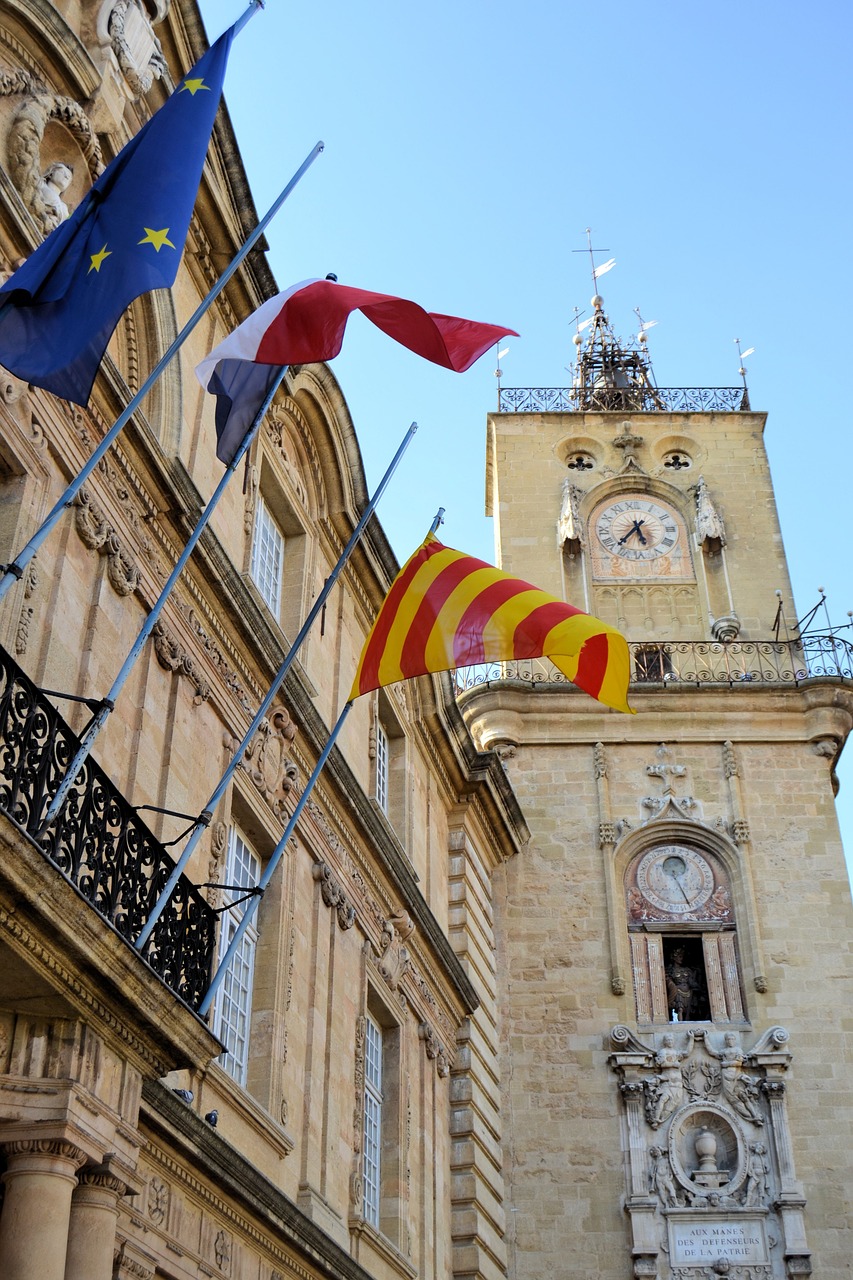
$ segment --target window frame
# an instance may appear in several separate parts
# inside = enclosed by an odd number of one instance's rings
[[[249,574],[264,602],[277,621],[281,618],[286,542],[286,536],[260,490],[256,498],[249,566]],[[270,560],[276,562],[271,567]],[[270,543],[273,551],[270,556]]]
[[[258,937],[256,916],[244,934],[236,954],[225,975],[216,1003],[212,1031],[226,1046],[218,1062],[237,1084],[245,1087],[247,1081],[253,986]],[[238,827],[233,823],[229,828],[226,859],[225,882],[230,887],[225,890],[224,906],[239,901],[259,880],[262,866],[260,858]],[[243,917],[245,902],[222,913],[218,954],[221,962]]]

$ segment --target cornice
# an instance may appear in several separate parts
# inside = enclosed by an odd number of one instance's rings
[[[298,1253],[298,1261],[283,1256],[283,1261],[305,1280],[319,1272],[332,1280],[371,1280],[369,1273],[338,1245],[236,1150],[161,1083],[144,1080],[142,1094],[142,1115],[158,1137],[162,1138],[184,1158],[189,1168],[153,1143],[149,1144],[149,1155],[165,1164],[169,1172],[220,1214],[245,1230],[267,1249],[286,1243]],[[250,1225],[259,1218],[271,1227],[271,1238],[266,1237]],[[201,1178],[194,1176],[194,1169],[222,1192],[220,1197]],[[297,1264],[300,1259],[312,1270],[303,1270]],[[242,1214],[236,1211],[234,1201],[241,1206]]]

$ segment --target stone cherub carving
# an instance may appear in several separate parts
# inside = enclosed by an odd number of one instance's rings
[[[769,1172],[769,1167],[766,1161],[767,1150],[763,1143],[759,1142],[750,1143],[747,1165],[747,1173],[745,1190],[743,1201],[744,1207],[756,1207],[764,1203],[767,1195],[767,1183]]]
[[[679,1052],[675,1045],[673,1033],[664,1033],[661,1046],[653,1057],[658,1071],[655,1079],[647,1082],[646,1117],[651,1128],[657,1129],[678,1109],[683,1097],[683,1082],[680,1063],[689,1056],[693,1046],[693,1032],[688,1032],[688,1048],[683,1052]]]
[[[672,1207],[678,1204],[677,1192],[668,1155],[665,1150],[655,1144],[649,1150],[651,1165],[649,1172],[649,1187],[650,1191],[657,1194],[665,1206]]]
[[[706,1039],[706,1051],[721,1062],[721,1072],[722,1092],[724,1097],[739,1115],[757,1125],[764,1125],[764,1119],[758,1106],[759,1092],[759,1083],[756,1077],[749,1075],[743,1068],[745,1056],[740,1047],[737,1033],[730,1031],[725,1033],[723,1048],[717,1052]]]

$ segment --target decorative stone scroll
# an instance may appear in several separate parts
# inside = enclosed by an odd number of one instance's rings
[[[314,880],[319,883],[322,898],[325,905],[335,910],[339,926],[344,930],[350,929],[356,921],[356,909],[349,901],[340,883],[328,863],[322,862],[313,866],[312,873]]]

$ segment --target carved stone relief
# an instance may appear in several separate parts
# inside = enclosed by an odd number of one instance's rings
[[[34,556],[27,567],[24,579],[24,601],[21,610],[16,631],[15,650],[17,656],[23,656],[26,652],[28,645],[30,624],[34,614],[34,608],[28,602],[32,597],[39,582],[36,556]]]
[[[564,479],[562,489],[562,503],[557,525],[557,533],[558,547],[565,547],[570,555],[576,555],[583,549],[583,526],[579,512],[579,506],[582,490],[568,479]]]
[[[152,635],[156,655],[159,663],[163,668],[188,679],[196,691],[193,701],[193,706],[199,706],[208,699],[211,693],[211,686],[200,673],[193,659],[168,626],[161,620],[156,623]]]
[[[322,899],[326,906],[335,910],[339,925],[343,930],[347,930],[353,926],[356,918],[355,908],[351,905],[340,883],[334,875],[331,867],[325,861],[313,866],[312,874],[315,881],[319,882]]]
[[[103,510],[85,485],[74,499],[75,511],[75,527],[85,546],[91,550],[96,550],[107,559],[107,574],[109,582],[119,596],[130,596],[140,584],[140,570],[134,559],[126,550],[119,536],[107,519]]]
[[[723,521],[712,500],[705,479],[701,474],[695,487],[696,511],[695,525],[697,542],[710,554],[718,554],[727,543]]]
[[[623,1025],[612,1028],[610,1065],[618,1078],[625,1118],[627,1208],[631,1221],[635,1258],[643,1258],[643,1273],[664,1280],[696,1280],[703,1274],[777,1278],[810,1273],[802,1213],[805,1202],[793,1168],[783,1077],[791,1060],[785,1028],[772,1027],[747,1048],[736,1031],[697,1031],[636,1034]]]
[[[362,1212],[363,1194],[362,1161],[365,1073],[366,1016],[361,1015],[357,1018],[355,1033],[354,1101],[353,1122],[353,1159],[350,1180],[350,1210],[353,1215],[360,1217]]]
[[[116,0],[106,6],[110,10],[107,25],[111,46],[123,76],[134,96],[139,97],[147,93],[155,79],[159,79],[167,68],[160,43],[154,33],[146,10],[140,0]],[[170,5],[161,3],[157,5],[159,21],[163,19]]]
[[[257,732],[245,751],[242,767],[259,793],[264,797],[279,820],[283,822],[286,816],[286,799],[298,775],[297,766],[288,753],[297,731],[285,709],[280,708],[262,721]]]
[[[423,1043],[427,1058],[435,1063],[438,1076],[443,1078],[448,1077],[452,1063],[452,1058],[445,1049],[432,1027],[426,1022],[421,1022],[419,1026],[419,1037]]]
[[[20,70],[0,70],[0,96],[22,98],[12,120],[7,143],[8,170],[14,185],[43,235],[47,235],[69,215],[69,209],[63,197],[73,177],[74,165],[81,153],[92,182],[104,168],[100,144],[88,118],[80,105],[72,99],[53,93],[30,72]],[[42,159],[41,151],[46,127],[50,121],[63,125],[70,135],[65,153],[46,164]]]
[[[401,911],[385,919],[383,928],[381,946],[381,956],[378,962],[379,971],[392,991],[396,991],[402,977],[409,971],[411,964],[410,954],[404,944],[414,931],[414,924],[407,912]]]

